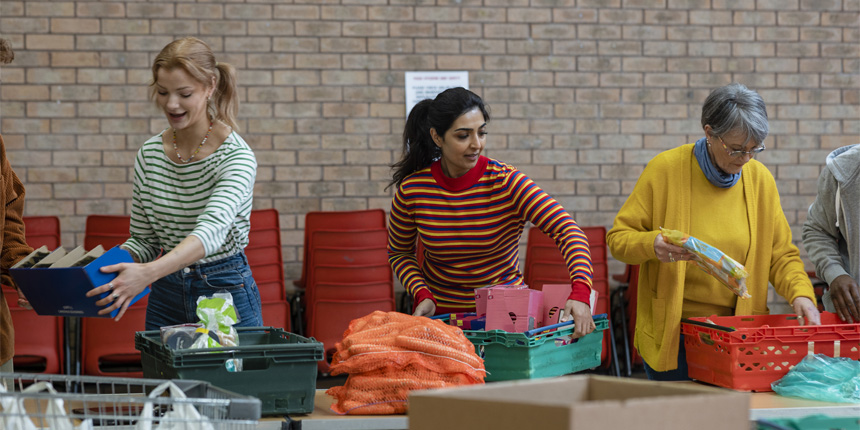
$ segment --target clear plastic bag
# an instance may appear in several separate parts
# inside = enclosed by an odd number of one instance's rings
[[[160,328],[162,343],[172,350],[191,348],[197,338],[204,335],[200,330],[204,324],[194,323],[182,324],[162,327]]]
[[[209,348],[238,346],[239,340],[238,334],[234,326],[239,320],[233,301],[232,295],[226,291],[220,291],[210,296],[200,296],[197,301],[197,314],[203,327],[196,330],[203,335],[195,338],[190,348]],[[229,372],[238,372],[242,370],[242,359],[230,359],[224,364]]]
[[[173,408],[160,417],[156,418],[153,417],[153,403],[146,403],[143,408],[140,418],[137,422],[135,430],[214,430],[212,423],[196,409],[194,405],[179,401],[174,404]],[[186,399],[185,393],[175,384],[171,381],[167,381],[155,388],[149,395],[150,398],[156,398],[167,392],[172,399]],[[153,423],[158,423],[154,428]]]
[[[771,386],[776,393],[788,397],[794,397],[828,402],[851,403],[860,403],[860,361],[853,360],[845,357],[831,357],[821,354],[815,354],[807,356],[782,378],[774,382]]]
[[[13,396],[3,396],[0,400],[0,429],[7,430],[36,430],[45,426],[50,429],[61,430],[93,430],[92,421],[88,419],[81,422],[76,426],[67,416],[63,400],[58,397],[48,397],[45,403],[35,411],[40,426],[36,426],[30,416],[32,412],[26,409],[24,397],[17,399]],[[50,394],[57,395],[56,391],[50,382],[42,381],[25,388],[21,393],[39,393],[45,391]],[[5,386],[0,385],[0,392],[6,392]]]
[[[694,255],[694,264],[720,281],[740,298],[746,299],[752,297],[747,293],[746,279],[748,275],[743,265],[734,260],[720,250],[700,240],[679,231],[660,227],[664,240],[674,245],[683,247]]]

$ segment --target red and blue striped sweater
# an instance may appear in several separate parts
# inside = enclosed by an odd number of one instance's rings
[[[403,285],[412,296],[416,305],[429,297],[441,308],[466,311],[474,308],[474,289],[490,285],[523,283],[522,275],[519,270],[519,243],[526,221],[530,221],[559,244],[571,275],[572,292],[569,298],[588,303],[592,279],[592,265],[586,236],[560,204],[537,186],[532,180],[512,166],[482,156],[475,167],[460,178],[453,179],[443,175],[439,161],[405,178],[395,193],[390,214],[388,251],[390,264]],[[424,253],[423,267],[419,268],[415,247],[417,234],[421,237]]]

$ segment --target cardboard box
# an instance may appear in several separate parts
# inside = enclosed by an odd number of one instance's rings
[[[474,385],[445,389],[416,391],[409,394],[409,430],[469,430],[482,429],[505,430],[540,429],[569,430],[622,429],[649,430],[708,430],[749,429],[749,394],[684,382],[660,382],[626,378],[588,375]]]
[[[125,250],[116,246],[84,266],[45,268],[34,267],[22,268],[11,268],[9,272],[37,314],[44,315],[79,317],[96,317],[113,318],[118,314],[119,308],[106,315],[97,315],[102,308],[94,303],[109,295],[109,291],[95,297],[85,297],[86,292],[94,288],[108,283],[116,277],[116,273],[102,273],[99,269],[104,266],[125,262],[133,262],[131,255]],[[149,293],[151,288],[147,288],[132,300],[132,304]]]
[[[486,330],[503,330],[509,332],[524,332],[541,326],[543,314],[543,292],[531,289],[496,288],[490,289],[487,299]]]
[[[520,284],[514,285],[494,285],[475,289],[476,315],[481,316],[486,315],[487,307],[487,298],[491,289],[504,289],[508,288],[519,289],[524,289],[528,286]]]
[[[542,289],[544,294],[542,324],[545,326],[556,324],[560,322],[560,318],[568,298],[571,293],[571,284],[543,284]]]
[[[542,326],[547,326],[559,323],[561,315],[571,291],[571,284],[544,284],[541,291],[544,293],[544,300],[542,314]],[[590,301],[591,311],[594,316],[598,297],[597,290],[591,289]]]

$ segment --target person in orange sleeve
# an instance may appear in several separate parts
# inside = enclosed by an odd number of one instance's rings
[[[2,135],[0,135],[0,195],[4,204],[0,209],[0,243],[2,247],[0,251],[0,280],[5,285],[15,285],[8,273],[9,268],[33,251],[31,247],[25,242],[25,230],[22,218],[23,213],[25,189],[23,185],[12,168],[6,156]],[[0,289],[0,373],[13,372],[14,338],[14,329],[12,324],[11,315],[6,299]],[[6,39],[0,39],[0,64],[9,64],[14,58],[14,52],[10,42]],[[19,305],[25,307],[30,306],[19,289]]]

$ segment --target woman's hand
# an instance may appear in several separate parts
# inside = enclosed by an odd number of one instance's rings
[[[658,260],[664,263],[674,263],[680,261],[693,259],[693,254],[683,248],[664,241],[662,234],[658,234],[655,239],[654,246],[655,253]]]
[[[567,321],[571,316],[573,317],[575,329],[573,335],[572,333],[573,338],[580,338],[590,333],[595,330],[596,326],[593,320],[590,307],[588,304],[579,301],[568,299],[559,321]]]
[[[430,317],[435,315],[436,308],[436,304],[430,299],[425,299],[416,306],[412,315],[415,316],[421,316]]]
[[[32,308],[29,301],[26,298],[22,290],[16,286],[16,290],[18,297],[17,303],[19,307],[26,309],[31,310]]]
[[[98,312],[99,316],[107,314],[117,309],[121,309],[114,320],[119,321],[131,303],[132,299],[139,294],[158,277],[152,278],[147,264],[131,263],[121,263],[113,265],[105,266],[100,269],[104,273],[113,273],[118,272],[118,276],[109,283],[95,288],[86,293],[87,297],[96,296],[106,292],[113,292],[104,298],[97,301],[95,305],[106,307]]]
[[[819,311],[813,303],[812,300],[806,297],[796,297],[792,305],[801,325],[821,325]]]

